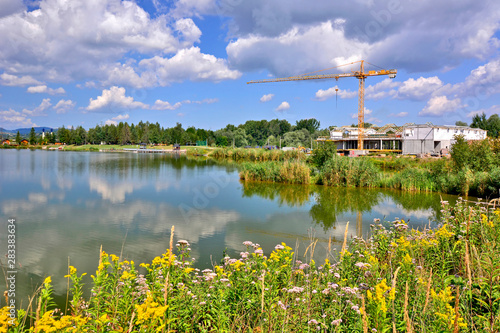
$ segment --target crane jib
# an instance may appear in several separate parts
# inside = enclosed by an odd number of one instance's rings
[[[247,84],[260,83],[282,82],[291,81],[296,81],[320,79],[337,79],[347,77],[354,77],[360,80],[358,95],[358,149],[363,151],[364,123],[364,94],[365,78],[371,76],[387,75],[392,79],[396,77],[397,71],[396,69],[390,69],[370,70],[365,73],[364,66],[364,60],[360,60],[352,63],[360,63],[360,70],[349,73],[331,74],[306,75],[278,78],[247,82]]]

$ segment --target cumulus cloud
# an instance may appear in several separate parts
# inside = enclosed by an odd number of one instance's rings
[[[344,99],[353,98],[357,96],[357,91],[354,91],[339,89],[337,85],[326,90],[320,89],[316,92],[315,97],[318,100],[323,101],[328,99],[334,96],[337,96]]]
[[[37,85],[42,83],[28,75],[19,77],[11,74],[4,73],[0,75],[0,83],[1,85],[10,86],[23,86],[37,84]],[[0,53],[1,55],[1,50]]]
[[[417,79],[410,78],[402,83],[398,90],[397,98],[401,99],[405,99],[422,100],[427,98],[443,86],[443,82],[436,76],[427,78],[421,77]]]
[[[105,125],[118,125],[118,123],[124,120],[126,120],[130,118],[129,114],[122,114],[124,115],[119,115],[110,119],[109,119],[105,121]]]
[[[176,16],[169,13],[151,16],[134,1],[105,0],[97,2],[81,0],[66,2],[55,0],[41,0],[36,10],[22,10],[0,18],[0,45],[5,46],[0,49],[0,70],[5,70],[10,77],[2,78],[2,85],[41,85],[40,79],[47,81],[71,81],[84,79],[98,81],[105,85],[129,84],[135,87],[156,86],[160,84],[153,73],[139,66],[130,54],[139,55],[139,59],[151,60],[145,63],[157,67],[168,66],[168,74],[175,73],[173,81],[161,76],[162,81],[176,82],[190,79],[199,80],[220,80],[238,78],[241,73],[229,69],[225,60],[201,52],[192,46],[200,41],[201,31],[191,18]],[[17,73],[29,74],[20,78],[14,77]],[[179,65],[183,67],[176,70]]]
[[[90,98],[90,101],[87,110],[92,111],[109,107],[118,108],[124,108],[135,109],[139,108],[143,109],[147,109],[149,107],[147,105],[141,102],[135,101],[133,97],[125,95],[126,91],[123,87],[112,86],[110,89],[106,89],[102,91],[102,95],[94,99]]]
[[[226,5],[226,16],[231,18],[229,25],[232,41],[227,48],[230,62],[241,70],[255,70],[266,69],[275,75],[297,74],[306,71],[330,67],[351,56],[361,57],[383,67],[403,69],[409,72],[422,72],[454,67],[467,58],[485,59],[495,53],[500,44],[496,34],[499,27],[500,15],[497,4],[491,1],[464,0],[460,2],[424,0],[420,1],[356,1],[339,4],[326,0],[319,0],[304,7],[303,2],[298,0],[276,0],[271,2],[263,0],[242,1],[220,0],[222,6]]]
[[[22,109],[22,113],[29,116],[44,116],[48,115],[44,112],[52,105],[50,98],[45,98],[47,99],[43,99],[39,106],[38,106],[31,110],[27,109]]]
[[[155,110],[174,110],[180,107],[183,104],[180,102],[178,102],[173,105],[167,101],[157,100],[156,100],[154,105],[150,108],[152,109]]]
[[[267,94],[263,95],[260,99],[260,102],[266,102],[271,101],[274,96],[274,94]]]
[[[192,47],[190,48],[181,50],[171,58],[167,58],[156,56],[152,58],[142,60],[139,64],[140,69],[148,73],[153,73],[155,78],[159,85],[163,86],[168,85],[173,82],[180,82],[187,79],[193,81],[219,81],[239,78],[242,74],[238,71],[229,69],[227,65],[227,61],[223,59],[217,58],[213,55],[203,54],[198,47]]]
[[[62,87],[55,89],[50,88],[45,85],[37,85],[39,86],[34,86],[28,87],[27,92],[32,93],[46,93],[52,95],[61,94],[65,94],[65,90]]]
[[[429,100],[427,104],[424,108],[419,114],[419,116],[441,116],[444,114],[457,111],[460,108],[466,106],[461,104],[461,100],[458,98],[450,100],[445,96],[434,96]]]
[[[244,71],[251,71],[265,69],[278,76],[288,76],[343,64],[350,61],[362,59],[366,54],[368,44],[353,40],[346,40],[341,27],[330,21],[305,27],[294,27],[285,33],[276,37],[253,35],[239,38],[228,45],[226,49],[230,63],[237,68]],[[324,40],[334,41],[325,44]]]
[[[65,113],[69,110],[75,107],[76,103],[71,100],[61,100],[52,108],[57,111],[56,112],[57,114],[61,114]]]
[[[126,96],[126,89],[122,87],[113,86],[108,89],[103,89],[101,96],[99,96],[95,99],[91,98],[86,110],[93,111],[105,109],[110,112],[110,108],[115,109],[124,109],[122,108],[133,109],[158,110],[175,110],[185,104],[211,104],[217,102],[219,99],[206,99],[199,101],[186,100],[172,104],[170,102],[157,99],[154,104],[151,105],[137,101],[136,102],[132,96]]]
[[[23,114],[12,109],[1,111],[0,112],[0,123],[4,124],[8,127],[14,128],[19,127],[33,127],[37,126],[36,124],[31,121],[32,120],[25,115],[27,114]]]
[[[290,104],[287,102],[285,101],[281,103],[275,110],[276,111],[284,111],[289,109],[290,108]]]

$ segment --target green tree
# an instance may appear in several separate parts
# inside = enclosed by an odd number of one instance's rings
[[[320,168],[329,160],[333,158],[337,151],[336,146],[337,145],[333,142],[326,141],[321,143],[320,143],[317,148],[312,151],[311,159],[311,163],[318,168]]]
[[[36,142],[36,136],[35,129],[32,127],[30,131],[29,138],[29,140],[30,144],[34,145]]]
[[[17,131],[16,138],[16,143],[19,145],[22,139],[19,131]]]
[[[228,138],[225,136],[220,136],[216,138],[216,145],[221,147],[225,147],[228,146]]]
[[[317,130],[318,130],[320,126],[320,122],[314,118],[310,118],[308,119],[303,119],[299,121],[296,121],[296,125],[295,128],[296,130],[300,130],[304,128],[308,130],[310,134],[312,134]]]
[[[465,139],[463,135],[455,136],[455,143],[451,147],[450,155],[454,164],[455,170],[459,171],[465,169],[466,167],[470,167],[471,161],[471,157],[472,153],[470,147],[468,143]]]
[[[465,122],[461,121],[456,121],[455,125],[458,126],[467,126],[469,125]]]

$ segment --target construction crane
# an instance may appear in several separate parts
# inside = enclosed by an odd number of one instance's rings
[[[370,76],[388,75],[392,79],[396,77],[397,71],[396,69],[390,69],[370,70],[365,73],[364,66],[365,60],[351,62],[351,63],[330,68],[298,76],[252,81],[247,82],[247,84],[258,83],[283,82],[288,81],[296,81],[320,79],[334,79],[338,80],[339,78],[352,77],[359,79],[358,102],[358,149],[363,150],[364,128],[364,101],[365,79]],[[328,70],[339,67],[355,64],[356,63],[360,63],[360,67],[359,71],[352,71],[351,73],[329,74],[321,74],[309,75],[322,71]]]

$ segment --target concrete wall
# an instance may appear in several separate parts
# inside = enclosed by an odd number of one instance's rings
[[[435,150],[434,147],[434,140],[405,140],[404,139],[403,144],[402,154],[413,154],[430,153],[430,152]]]

